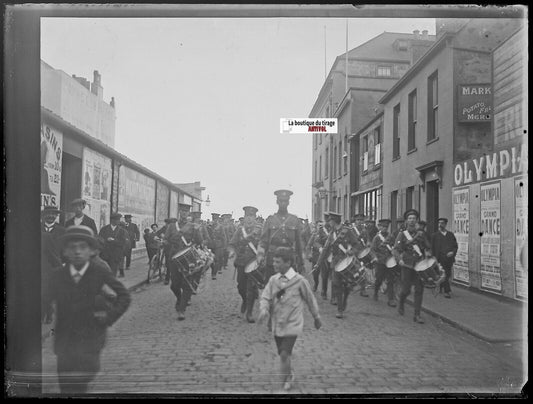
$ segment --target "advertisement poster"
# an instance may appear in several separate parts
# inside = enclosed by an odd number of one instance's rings
[[[516,297],[526,299],[528,298],[528,268],[522,264],[521,257],[525,253],[527,253],[528,235],[528,178],[526,177],[516,178],[514,182],[516,207],[515,212],[515,275]]]
[[[173,191],[171,191],[170,208],[170,217],[178,218],[178,206],[179,196],[177,192]]]
[[[41,123],[41,134],[40,153],[41,171],[41,207],[50,206],[60,208],[61,175],[62,171],[62,159],[63,137],[62,133],[44,123]]]
[[[157,185],[157,191],[156,214],[156,223],[161,226],[164,224],[164,220],[169,217],[169,197],[170,189],[165,185],[158,182]]]
[[[469,188],[453,189],[453,228],[452,230],[455,235],[458,245],[458,250],[455,258],[455,262],[453,268],[453,280],[464,284],[469,285],[470,281],[469,274],[468,258],[469,246],[469,229],[470,225],[469,221],[470,195]]]
[[[500,253],[501,249],[500,230],[500,210],[501,194],[500,181],[487,184],[482,184],[480,188],[481,220],[481,287],[490,291],[494,291],[501,292],[502,288],[501,281]]]
[[[123,215],[128,214],[132,214],[132,222],[138,225],[141,236],[137,246],[144,248],[144,240],[142,236],[144,229],[149,228],[155,219],[155,180],[151,178],[125,166],[121,166],[119,174],[118,212]]]
[[[112,160],[99,153],[84,147],[83,154],[83,164],[82,196],[87,202],[85,213],[94,219],[98,230],[105,225],[109,224],[110,208],[110,196],[112,172]]]

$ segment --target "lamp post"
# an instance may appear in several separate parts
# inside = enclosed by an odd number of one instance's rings
[[[208,194],[206,201],[205,199],[205,204],[208,208],[209,207],[211,202]]]

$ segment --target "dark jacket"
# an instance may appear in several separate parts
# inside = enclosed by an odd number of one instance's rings
[[[129,249],[130,248],[136,248],[136,242],[140,240],[140,233],[138,227],[135,223],[128,223],[126,222],[124,226],[129,235],[130,245]]]
[[[55,327],[54,351],[58,355],[70,352],[84,352],[96,354],[102,349],[105,343],[106,328],[119,319],[129,307],[131,299],[128,291],[121,282],[114,278],[110,271],[91,261],[88,268],[77,285],[72,278],[69,265],[65,264],[53,273],[47,296],[49,300],[48,304],[55,300],[57,307],[57,319]],[[105,284],[112,289],[116,295],[113,303],[102,304]],[[108,317],[104,324],[100,324],[94,317],[94,312],[103,310],[107,312]]]
[[[256,252],[261,234],[261,226],[257,224],[244,229],[247,235],[246,239],[243,232],[243,226],[238,227],[229,243],[230,246],[234,249],[236,254],[234,264],[236,266],[245,266],[256,258],[256,254],[249,245],[250,241],[255,248]]]
[[[295,257],[296,270],[298,271],[303,267],[302,256],[301,222],[297,216],[287,213],[284,220],[279,213],[275,213],[267,218],[263,226],[261,238],[258,246],[265,252],[267,260],[267,265],[271,265],[274,252],[279,247],[289,247],[293,249]]]
[[[121,261],[124,255],[124,251],[127,245],[128,241],[128,234],[126,230],[118,224],[113,232],[112,228],[110,224],[103,227],[100,231],[99,236],[102,240],[104,244],[103,248],[100,255],[104,260],[108,261]],[[115,238],[111,242],[107,239],[111,237]]]
[[[455,256],[458,249],[458,245],[455,236],[451,231],[447,231],[445,237],[439,230],[432,235],[431,243],[432,247],[432,252],[436,259],[444,266],[448,267],[452,265],[455,261]],[[454,254],[450,257],[445,256],[450,252]]]
[[[97,227],[94,220],[90,217],[86,215],[84,215],[80,224],[86,226],[92,229],[95,235],[99,234],[98,233]],[[73,217],[65,222],[65,227],[69,227],[75,225],[74,221],[74,217]]]

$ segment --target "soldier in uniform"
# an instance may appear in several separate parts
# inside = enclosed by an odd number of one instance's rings
[[[327,259],[319,266],[317,271],[312,273],[320,272],[322,283],[322,290],[321,295],[324,300],[327,300],[328,281],[331,277],[331,266],[332,256],[328,255]],[[329,221],[329,217],[328,213],[324,213],[324,226],[319,227],[318,232],[319,254],[321,253],[326,242],[330,234],[332,227]],[[333,293],[331,295],[332,304],[335,304],[335,297]]]
[[[352,287],[343,280],[342,275],[334,270],[335,266],[344,258],[355,255],[354,248],[359,242],[353,230],[349,226],[344,226],[341,222],[341,215],[330,211],[328,215],[330,224],[332,228],[324,247],[320,255],[316,266],[318,267],[322,265],[328,256],[332,255],[331,269],[332,267],[332,295],[335,295],[335,300],[337,303],[337,318],[343,318],[347,303],[347,299]]]
[[[165,225],[155,232],[155,237],[162,239],[163,253],[165,261],[166,270],[164,284],[167,285],[170,283],[170,274],[169,263],[171,258],[169,254],[169,244],[165,241],[165,237],[166,231],[170,223],[170,218],[164,219]]]
[[[365,228],[367,236],[367,246],[371,245],[372,242],[374,238],[378,232],[379,231],[375,224],[375,221],[369,218],[368,217],[365,221]]]
[[[403,217],[400,217],[396,219],[396,228],[395,230],[391,232],[391,236],[395,241],[397,236],[401,231],[405,230],[404,225],[405,220],[404,219]]]
[[[394,300],[394,291],[393,284],[394,278],[392,273],[392,269],[386,267],[386,261],[391,255],[395,240],[391,236],[388,232],[388,229],[391,221],[388,219],[381,219],[378,224],[379,230],[372,241],[371,248],[377,259],[375,266],[376,270],[376,277],[374,289],[374,300],[378,301],[378,293],[382,283],[386,278],[387,282],[387,287],[388,305],[391,307],[396,307],[396,304]]]
[[[431,256],[431,246],[429,241],[423,232],[417,234],[416,226],[419,215],[418,211],[412,209],[407,211],[404,215],[406,222],[406,229],[398,234],[394,245],[393,253],[401,268],[401,276],[402,288],[400,293],[398,311],[400,315],[404,315],[404,304],[407,297],[410,293],[411,288],[414,284],[415,288],[414,297],[414,321],[418,323],[425,323],[420,315],[424,288],[423,283],[419,276],[414,269],[414,265],[422,258]]]
[[[235,258],[234,265],[237,272],[237,289],[242,299],[241,310],[242,315],[246,312],[246,318],[249,323],[254,323],[255,321],[252,316],[254,303],[258,296],[258,290],[257,286],[249,276],[245,272],[245,267],[251,262],[256,260],[257,247],[261,233],[262,227],[257,223],[255,219],[258,209],[252,206],[245,206],[243,209],[245,213],[243,220],[243,225],[238,227],[229,243],[229,258]]]
[[[221,272],[222,267],[224,262],[224,257],[226,249],[227,243],[227,239],[226,232],[224,228],[219,213],[212,213],[211,239],[212,251],[215,256],[214,261],[212,265],[212,279],[216,281],[216,274]]]
[[[232,216],[231,214],[223,214],[222,216],[221,214],[222,222],[222,226],[223,226],[227,242],[229,242],[231,239],[233,235],[233,231]],[[222,267],[223,269],[227,269],[228,260],[229,256],[228,244],[226,243],[224,247],[224,251]]]
[[[308,255],[308,259],[314,267],[317,262],[322,246],[319,241],[319,232],[320,228],[323,224],[321,222],[317,222],[312,231],[311,236],[306,246],[306,251]],[[317,270],[312,271],[312,274],[314,282],[313,288],[313,292],[316,292],[318,288],[320,275],[320,269],[317,268]]]
[[[368,233],[365,224],[365,216],[361,213],[357,213],[352,219],[352,227],[357,237],[357,244],[355,247],[356,255],[362,251],[362,250],[370,245],[368,241]],[[366,280],[363,280],[361,284],[360,296],[367,297],[369,296],[366,291]]]
[[[278,247],[290,247],[295,255],[294,262],[297,272],[301,273],[304,269],[301,241],[301,229],[300,222],[297,216],[290,214],[287,209],[291,196],[293,192],[289,190],[278,190],[273,193],[277,196],[278,211],[267,218],[263,226],[261,238],[259,245],[257,257],[259,262],[263,261],[266,254],[266,270],[265,268],[266,282],[274,274],[273,261],[273,254]]]

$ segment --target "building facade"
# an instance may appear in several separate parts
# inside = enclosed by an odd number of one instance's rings
[[[528,300],[528,263],[522,257],[528,246],[528,161],[527,108],[528,104],[526,63],[527,57],[527,37],[522,27],[511,35],[491,52],[492,72],[492,99],[493,113],[491,117],[493,150],[455,163],[454,169],[453,206],[453,226],[460,248],[453,274],[454,281],[470,287],[518,300]]]
[[[180,211],[189,211],[194,206],[201,211],[201,200],[155,173],[116,151],[113,147],[115,140],[115,126],[114,99],[108,104],[103,101],[103,89],[97,71],[92,84],[80,77],[71,77],[41,61],[41,206],[53,206],[63,210],[59,221],[64,222],[74,215],[69,202],[80,197],[87,201],[85,213],[94,219],[98,229],[109,223],[111,213],[131,214],[133,222],[137,224],[141,232],[153,223],[164,224],[164,218],[179,217]],[[144,253],[144,241],[142,237],[138,244],[137,253]]]
[[[313,181],[313,220],[322,220],[324,211],[333,210],[341,214],[347,220],[356,212],[358,200],[354,194],[359,190],[359,139],[356,133],[375,115],[379,100],[408,69],[412,64],[435,39],[425,31],[421,34],[417,30],[413,34],[391,33],[386,32],[336,58],[331,70],[308,117],[338,117],[339,134],[315,134],[313,138]]]

